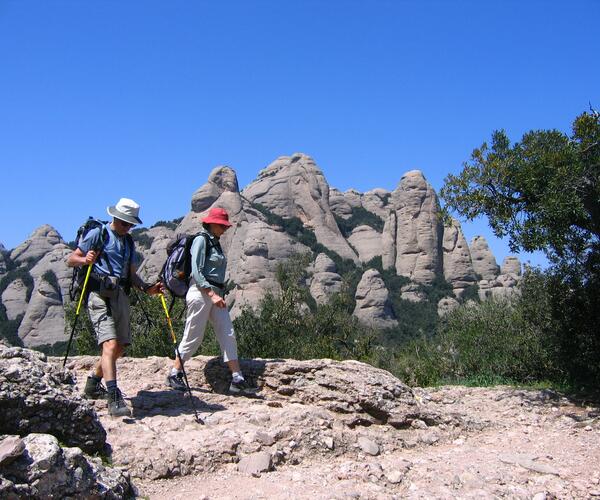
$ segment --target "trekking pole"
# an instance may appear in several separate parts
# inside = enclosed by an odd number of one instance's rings
[[[76,314],[72,329],[68,343],[67,348],[63,362],[63,368],[65,368],[66,362],[69,354],[70,348],[76,327],[78,321],[80,310],[82,304],[90,274],[93,266],[93,264],[89,264],[88,267],[79,299],[76,311]]]
[[[201,424],[204,424],[204,422],[200,417],[197,412],[195,405],[193,401],[193,397],[186,373],[184,367],[183,361],[179,353],[177,345],[177,340],[175,335],[165,299],[164,294],[160,292],[160,297],[163,308],[165,313],[171,336],[173,343],[175,347],[176,355],[179,359],[186,387],[190,397],[190,402],[195,415],[196,421]]]

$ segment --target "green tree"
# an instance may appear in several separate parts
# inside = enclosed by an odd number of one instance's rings
[[[572,378],[582,383],[597,384],[600,380],[600,367],[597,361],[600,356],[600,207],[600,113],[585,112],[574,119],[570,135],[554,130],[530,131],[512,146],[504,131],[493,132],[491,146],[485,143],[475,150],[459,175],[448,175],[440,194],[449,208],[470,220],[485,215],[498,238],[508,236],[511,250],[544,251],[552,264],[547,276],[547,284],[556,337],[564,366]]]

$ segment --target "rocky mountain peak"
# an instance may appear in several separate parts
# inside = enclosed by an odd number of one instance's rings
[[[245,188],[242,192],[243,197],[253,203],[259,204],[276,214],[284,218],[298,218],[307,227],[313,229],[318,242],[335,252],[342,257],[358,261],[355,253],[341,234],[329,205],[329,186],[322,172],[311,157],[298,153],[289,157],[285,156],[280,157],[260,172],[258,178]]]
[[[193,194],[191,204],[191,208],[193,212],[201,212],[208,209],[224,192],[228,192],[239,193],[239,188],[237,176],[234,170],[227,166],[218,166],[212,170],[206,183]]]
[[[51,225],[45,224],[36,229],[25,242],[13,249],[10,255],[10,259],[17,264],[21,264],[27,261],[36,261],[52,250],[54,246],[60,243],[65,243],[59,233]]]

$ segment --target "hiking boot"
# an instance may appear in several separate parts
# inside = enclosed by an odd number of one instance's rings
[[[246,381],[245,378],[237,381],[232,380],[229,388],[229,392],[233,394],[244,395],[255,395],[259,390],[259,388],[254,386]]]
[[[106,389],[99,380],[95,379],[94,377],[88,376],[86,380],[84,391],[84,396],[88,399],[96,400],[101,399],[108,399],[108,393]]]
[[[114,391],[109,393],[108,406],[108,414],[113,417],[124,416],[131,417],[131,411],[127,406],[123,398],[121,391],[118,388]]]
[[[186,386],[184,380],[183,374],[184,373],[180,372],[175,375],[169,374],[166,379],[166,384],[173,389],[181,391],[185,391],[187,387]]]

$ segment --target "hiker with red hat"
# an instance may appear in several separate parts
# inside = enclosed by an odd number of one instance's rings
[[[231,225],[227,211],[222,208],[210,208],[207,216],[202,221],[203,229],[194,239],[190,248],[191,258],[191,270],[190,285],[186,295],[187,314],[183,336],[176,353],[175,361],[166,381],[171,388],[186,391],[183,372],[183,365],[198,349],[203,339],[207,321],[210,321],[223,354],[223,359],[232,373],[232,381],[229,389],[230,393],[248,395],[256,393],[258,389],[247,382],[241,372],[237,354],[237,344],[232,322],[224,299],[225,287],[226,260],[219,242],[220,238]]]

